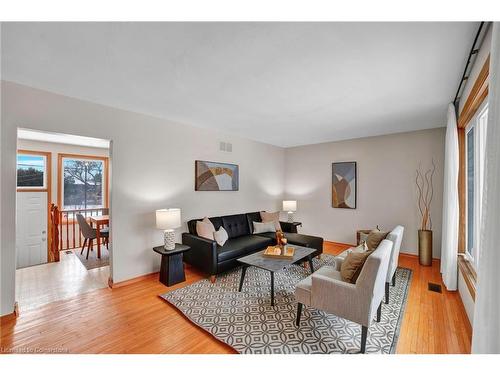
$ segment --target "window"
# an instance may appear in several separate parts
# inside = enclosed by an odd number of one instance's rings
[[[98,157],[76,156],[67,156],[59,154],[60,175],[58,179],[62,178],[61,189],[60,205],[65,210],[88,209],[107,207],[107,188],[106,184],[107,178],[107,158]]]
[[[466,130],[466,231],[466,255],[476,270],[479,263],[480,253],[480,235],[484,171],[484,164],[486,140],[486,136],[488,109],[487,103],[480,108],[477,114],[470,122]]]
[[[17,153],[17,187],[20,189],[46,189],[47,185],[47,178],[46,174],[47,166],[47,159],[45,155],[22,153]]]

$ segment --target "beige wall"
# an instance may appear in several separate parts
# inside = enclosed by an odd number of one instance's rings
[[[1,315],[12,312],[15,293],[15,221],[16,159],[16,133],[18,127],[86,136],[111,140],[111,192],[112,278],[117,282],[159,270],[159,256],[152,251],[152,247],[162,243],[162,233],[155,228],[155,209],[167,207],[181,207],[183,221],[193,218],[258,210],[278,210],[283,194],[284,168],[284,149],[266,144],[247,140],[223,133],[95,104],[4,81],[2,85],[1,172],[2,176],[1,199],[2,210],[1,243]],[[236,163],[240,169],[240,190],[235,192],[194,192],[194,163],[196,159]],[[233,142],[233,153],[219,151],[219,141]],[[186,229],[185,225],[177,231],[177,240],[180,241],[180,233]]]
[[[473,324],[474,316],[474,310],[475,302],[470,293],[461,271],[459,268],[458,277],[458,290],[465,309],[470,323]]]
[[[18,139],[17,144],[17,148],[21,150],[38,151],[51,152],[52,156],[51,163],[52,167],[51,172],[51,193],[52,203],[57,204],[58,172],[58,153],[98,156],[109,157],[109,149],[97,148],[49,142],[45,142],[21,139]]]
[[[433,158],[437,167],[434,182],[434,199],[431,207],[434,235],[434,257],[440,257],[443,180],[444,142],[445,132],[444,128],[427,130],[305,146],[286,149],[285,198],[298,200],[298,210],[294,218],[303,223],[302,233],[321,235],[327,240],[349,243],[355,243],[355,233],[357,229],[373,228],[378,224],[382,230],[390,230],[399,224],[405,225],[405,234],[401,252],[417,254],[417,231],[420,219],[417,204],[417,195],[415,185],[415,171],[418,166],[429,167]],[[331,197],[332,162],[356,161],[358,181],[357,210],[332,208]]]

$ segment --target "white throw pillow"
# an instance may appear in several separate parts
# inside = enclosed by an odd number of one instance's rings
[[[275,212],[271,213],[269,212],[261,211],[260,213],[262,220],[262,222],[273,222],[275,226],[275,231],[281,230],[281,227],[279,219],[279,212]]]
[[[368,237],[369,234],[367,233],[360,233],[360,244],[365,243],[366,243],[366,241]]]
[[[275,223],[271,221],[267,222],[255,222],[254,220],[253,224],[254,228],[253,234],[263,233],[272,232],[276,232]]]
[[[348,252],[363,253],[367,251],[368,251],[368,246],[367,248],[366,242],[364,242],[359,245],[355,247],[349,249]]]
[[[206,217],[201,221],[197,221],[196,224],[196,231],[198,236],[209,239],[214,240],[214,236],[215,228],[211,221]]]
[[[226,230],[221,226],[218,231],[216,231],[213,233],[215,241],[216,241],[219,246],[223,246],[228,239],[228,234]]]

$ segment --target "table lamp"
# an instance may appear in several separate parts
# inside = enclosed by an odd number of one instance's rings
[[[283,211],[287,211],[288,215],[288,222],[294,222],[293,214],[297,209],[297,201],[293,200],[284,200],[283,203]]]
[[[178,208],[170,208],[168,209],[162,209],[156,210],[156,228],[164,230],[164,248],[167,250],[175,250],[175,234],[174,229],[181,227],[181,210]]]

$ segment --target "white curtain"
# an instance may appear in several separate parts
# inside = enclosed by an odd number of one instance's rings
[[[458,196],[458,179],[459,163],[458,134],[455,108],[453,104],[448,104],[447,123],[445,146],[444,185],[443,192],[442,239],[441,248],[441,271],[444,284],[448,290],[456,290],[457,286],[458,268],[457,269],[459,213]]]
[[[496,21],[493,25],[490,60],[487,135],[485,158],[485,170],[482,211],[481,234],[481,253],[479,264],[473,328],[472,353],[500,353],[500,24]]]

